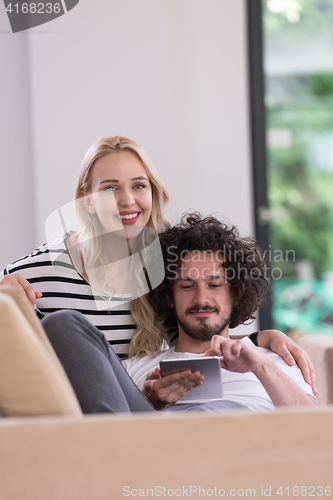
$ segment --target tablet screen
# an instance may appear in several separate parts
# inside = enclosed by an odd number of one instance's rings
[[[186,370],[199,371],[205,376],[203,384],[188,391],[177,403],[201,402],[199,403],[222,399],[223,395],[222,380],[222,375],[219,357],[203,357],[199,358],[169,359],[160,361],[161,377]]]

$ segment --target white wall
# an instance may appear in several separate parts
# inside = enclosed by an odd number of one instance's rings
[[[34,248],[45,240],[44,221],[52,211],[71,200],[78,170],[85,151],[96,138],[105,135],[121,134],[129,136],[144,146],[152,158],[170,190],[171,200],[168,215],[174,221],[187,208],[223,214],[238,225],[243,233],[253,234],[253,215],[250,161],[245,0],[98,0],[80,0],[79,4],[67,14],[49,23],[23,33],[11,34],[4,10],[0,7],[1,28],[8,33],[0,33],[1,54],[6,42],[11,46],[2,54],[1,67],[7,69],[0,82],[1,98],[7,105],[5,116],[1,115],[2,178],[6,180],[6,199],[0,199],[2,211],[6,216],[1,223],[0,267]],[[20,146],[15,148],[19,136]]]
[[[36,239],[35,234],[35,196],[32,131],[31,124],[31,108],[28,55],[25,35],[16,36],[12,34],[4,6],[1,3],[0,8],[0,143],[1,170],[0,207],[0,271],[8,263],[21,257],[35,248]]]

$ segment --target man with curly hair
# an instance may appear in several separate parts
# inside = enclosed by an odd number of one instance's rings
[[[135,357],[124,362],[128,373],[157,409],[165,409],[171,411],[206,410],[220,410],[230,408],[245,408],[253,410],[267,410],[286,405],[316,405],[311,387],[304,382],[300,369],[296,366],[289,367],[281,357],[272,352],[255,346],[250,339],[232,340],[229,336],[229,330],[253,318],[255,312],[262,303],[269,283],[262,253],[256,242],[250,238],[241,238],[236,227],[229,227],[213,217],[202,218],[197,212],[183,217],[182,222],[159,236],[165,264],[165,278],[162,284],[149,294],[149,302],[159,318],[161,330],[176,332],[176,345],[157,356]],[[162,378],[159,366],[160,360],[198,357],[220,356],[223,386],[223,399],[201,403],[174,404],[189,390],[203,382],[203,376],[198,372],[184,372],[184,379],[173,382],[169,377]]]
[[[147,347],[144,342],[135,346],[138,355],[121,363],[102,333],[77,311],[57,311],[44,318],[42,324],[69,378],[84,413],[133,412],[163,410],[220,410],[230,408],[245,408],[255,410],[266,410],[282,405],[316,405],[311,388],[304,380],[300,370],[291,357],[290,346],[276,349],[284,355],[287,351],[288,365],[280,356],[268,350],[255,347],[251,340],[233,340],[229,338],[229,329],[251,319],[263,300],[268,284],[263,256],[256,242],[250,238],[241,238],[236,228],[227,226],[213,217],[202,218],[198,213],[184,215],[181,223],[161,234],[160,239],[164,260],[165,278],[162,284],[148,294],[151,310],[151,322],[161,338],[162,349],[155,354],[147,355]],[[198,371],[184,371],[161,377],[159,363],[161,359],[209,356],[222,356],[221,365],[224,395],[222,399],[199,404],[175,404],[191,389],[202,384],[204,376]],[[312,366],[305,356],[296,349],[297,358],[303,361],[305,377],[311,384],[313,379],[306,368]],[[169,344],[171,331],[173,338],[173,344]]]

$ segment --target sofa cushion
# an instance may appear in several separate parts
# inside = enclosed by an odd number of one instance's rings
[[[299,338],[298,341],[299,345],[307,352],[314,367],[316,375],[317,386],[319,393],[317,397],[318,404],[333,404],[333,338],[325,335],[315,334],[311,335],[305,335]]]
[[[80,407],[69,380],[28,300],[23,291],[9,287],[1,287],[0,294],[0,413],[4,416],[59,415],[82,415]]]

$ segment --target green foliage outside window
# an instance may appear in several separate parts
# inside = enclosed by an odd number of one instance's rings
[[[284,251],[295,250],[296,262],[285,262],[280,264],[284,277],[279,284],[275,283],[275,313],[283,314],[293,302],[284,290],[297,282],[297,262],[304,260],[312,263],[314,274],[313,290],[325,296],[324,287],[317,285],[333,268],[333,49],[333,0],[263,0],[266,77],[265,81],[266,127],[268,131],[284,131],[291,140],[278,148],[275,144],[268,146],[268,186],[269,206],[273,214],[279,214],[270,221],[270,236],[272,248]],[[333,313],[333,296],[325,302],[325,318],[330,318],[328,322],[333,324],[333,314],[327,313],[330,308]],[[299,302],[303,307],[306,300],[298,288]],[[275,326],[288,328],[288,324],[277,321]],[[317,309],[323,301],[317,300]]]

